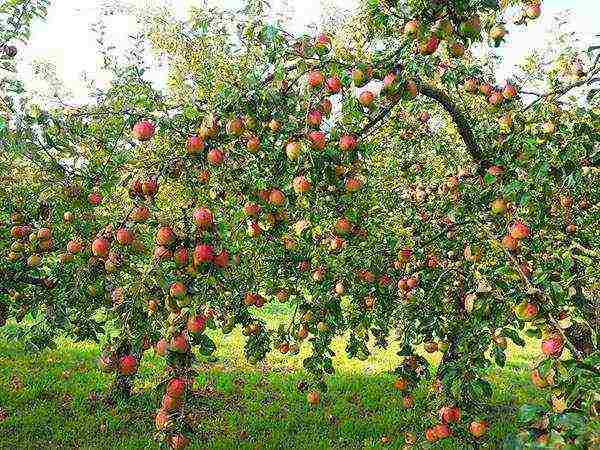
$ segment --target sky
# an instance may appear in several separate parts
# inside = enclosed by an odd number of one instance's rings
[[[44,89],[44,82],[33,82],[32,62],[38,59],[45,59],[55,65],[59,77],[73,93],[72,103],[84,102],[88,92],[81,75],[85,71],[101,85],[109,82],[108,74],[101,72],[95,33],[89,28],[97,18],[102,0],[54,0],[45,22],[35,22],[32,31],[32,37],[27,46],[20,51],[19,70],[30,88]],[[594,33],[600,33],[600,0],[543,0],[543,16],[526,28],[512,29],[507,44],[503,45],[501,50],[504,60],[499,72],[501,78],[508,78],[520,60],[533,49],[543,47],[545,34],[555,15],[566,8],[573,11],[573,21],[586,40],[590,42]],[[320,0],[286,0],[294,9],[293,31],[302,31],[312,23],[318,23],[322,13]],[[119,48],[127,48],[127,36],[135,29],[135,23],[130,16],[113,16],[108,23],[110,31],[109,39]],[[136,6],[168,4],[176,17],[184,18],[190,6],[203,4],[203,0],[122,0]],[[355,6],[358,0],[328,0],[347,9]],[[238,7],[241,0],[212,0],[224,7]],[[149,76],[157,83],[163,83],[165,76],[164,70],[158,69]],[[285,0],[272,0],[271,4],[278,9]]]

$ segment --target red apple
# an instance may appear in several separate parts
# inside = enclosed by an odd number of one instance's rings
[[[206,229],[210,227],[213,223],[213,215],[211,211],[207,208],[200,208],[195,210],[193,214],[193,218],[198,228],[202,229]]]
[[[95,193],[90,193],[88,197],[88,201],[91,205],[96,206],[100,205],[102,202],[102,196],[100,193],[94,192]]]
[[[198,136],[192,136],[187,139],[186,147],[189,154],[196,154],[200,152],[204,149],[204,142],[202,138]]]
[[[186,391],[187,387],[187,383],[184,379],[180,378],[175,378],[170,381],[167,386],[166,391],[167,395],[173,398],[177,399],[182,398]]]
[[[315,88],[319,87],[323,84],[325,79],[322,73],[318,71],[314,70],[308,74],[308,82],[310,86],[310,87]]]
[[[339,76],[335,75],[334,75],[326,80],[326,85],[329,92],[333,94],[338,93],[341,89],[342,85]]]
[[[92,242],[91,249],[93,256],[104,258],[108,256],[109,249],[110,245],[106,239],[102,238],[97,238]]]
[[[147,141],[152,138],[155,132],[154,126],[150,121],[144,120],[135,124],[133,128],[133,133],[134,137],[140,141]]]
[[[123,355],[119,360],[119,371],[121,374],[126,376],[135,374],[137,371],[137,362],[136,358],[132,355]]]
[[[218,149],[211,149],[207,154],[207,160],[210,164],[215,166],[220,165],[223,161],[224,157],[222,152]]]
[[[357,142],[356,138],[352,135],[345,135],[341,136],[339,144],[342,151],[350,151],[354,150],[357,146]]]
[[[199,264],[207,262],[212,262],[214,258],[213,246],[206,244],[200,244],[195,247],[193,256],[195,264]]]
[[[364,106],[368,107],[372,105],[374,100],[374,95],[371,91],[365,90],[359,96],[359,103]]]
[[[323,115],[319,110],[315,109],[316,110],[311,110],[308,114],[307,118],[307,122],[310,126],[315,127],[319,127],[321,124],[323,117]]]
[[[522,222],[520,221],[516,221],[510,228],[510,236],[515,239],[520,240],[528,237],[530,233],[529,227]]]
[[[303,176],[299,176],[293,179],[293,188],[297,195],[298,194],[303,194],[309,191],[311,187],[311,183]]]
[[[156,242],[160,245],[167,246],[174,242],[175,236],[173,232],[170,227],[164,226],[159,228],[156,234]]]
[[[227,250],[223,249],[219,254],[215,255],[213,262],[217,267],[222,268],[226,268],[229,263],[229,253]]]
[[[116,239],[119,244],[124,245],[131,245],[135,239],[133,233],[129,230],[125,228],[120,228],[116,233]]]

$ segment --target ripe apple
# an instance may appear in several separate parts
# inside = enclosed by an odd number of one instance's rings
[[[458,58],[464,56],[465,52],[465,46],[461,43],[458,42],[454,42],[448,46],[448,50],[451,57]]]
[[[496,106],[501,104],[504,99],[503,95],[501,93],[497,92],[493,92],[488,96],[488,101],[492,106]]]
[[[472,94],[476,93],[478,89],[478,81],[472,78],[468,78],[470,79],[465,80],[464,87],[465,91]]]
[[[102,202],[102,196],[100,193],[94,192],[95,193],[90,193],[88,197],[88,202],[93,206],[99,206]]]
[[[434,36],[430,36],[427,40],[421,43],[419,47],[420,53],[423,55],[431,55],[437,51],[440,41],[439,37]]]
[[[516,98],[518,94],[516,88],[510,84],[508,83],[507,83],[502,92],[504,98],[509,100],[512,99]]]
[[[522,222],[520,221],[515,221],[510,228],[510,236],[515,239],[519,240],[524,239],[528,237],[530,233],[529,227]]]
[[[137,359],[132,355],[123,355],[119,360],[119,372],[123,375],[127,376],[135,374],[137,371]]]
[[[489,97],[490,96],[493,90],[493,88],[489,83],[485,82],[479,86],[479,92],[487,97]]]
[[[297,195],[298,194],[303,194],[309,191],[311,187],[311,183],[303,176],[299,176],[293,179],[293,188]]]
[[[154,126],[150,121],[144,120],[135,124],[133,128],[133,133],[134,137],[140,141],[147,141],[152,138],[155,132]]]
[[[474,437],[479,438],[483,436],[487,433],[488,429],[488,425],[486,421],[484,420],[480,420],[476,421],[472,421],[469,426],[469,431]]]
[[[147,207],[143,206],[137,206],[132,212],[132,213],[131,217],[133,221],[140,223],[140,222],[144,222],[148,219],[150,215],[150,211]]]
[[[298,159],[300,155],[301,151],[300,143],[293,141],[287,143],[285,151],[287,156],[290,161],[294,161]]]
[[[152,177],[143,182],[142,185],[142,193],[148,197],[152,197],[157,194],[158,188],[158,183],[156,178]]]
[[[418,20],[414,19],[407,22],[404,27],[404,33],[405,35],[414,36],[418,33],[420,26],[420,24]]]
[[[190,136],[187,140],[186,146],[188,154],[196,154],[200,152],[204,149],[204,142],[202,138],[198,136]]]
[[[307,118],[307,124],[313,127],[319,127],[321,124],[323,117],[323,115],[319,110],[315,109],[309,112]]]
[[[310,141],[311,141],[311,147],[318,150],[322,150],[326,147],[327,143],[326,136],[322,131],[311,131],[308,136]]]
[[[407,395],[403,397],[403,408],[406,409],[411,409],[414,405],[414,400],[412,396],[411,395]]]
[[[185,393],[187,388],[187,383],[185,379],[179,378],[175,378],[170,381],[167,386],[166,391],[167,395],[173,398],[177,399],[182,398]]]
[[[202,229],[206,229],[210,227],[213,223],[213,215],[211,211],[207,208],[199,208],[195,210],[193,214],[193,218],[198,228]]]
[[[135,238],[132,232],[129,230],[125,228],[120,228],[116,233],[116,239],[118,243],[125,246],[130,245],[132,244]]]
[[[188,264],[189,260],[189,253],[187,248],[182,246],[176,249],[173,254],[173,258],[176,264],[180,266],[185,266]]]
[[[96,238],[92,243],[91,248],[92,254],[97,257],[104,258],[108,256],[110,244],[106,239],[102,238]]]
[[[161,226],[158,230],[156,234],[156,242],[160,245],[167,246],[174,242],[175,236],[171,228],[166,226]]]
[[[211,165],[216,166],[220,165],[223,161],[224,157],[223,153],[218,149],[211,149],[207,154],[207,160]]]
[[[455,406],[447,407],[442,407],[439,411],[439,417],[441,421],[445,423],[454,422],[459,422],[461,417],[460,409]]]
[[[325,80],[324,76],[321,72],[314,70],[308,74],[308,82],[311,88],[317,88],[321,86],[324,82]]]
[[[193,256],[195,265],[207,262],[212,262],[214,258],[213,246],[206,244],[200,244],[195,247]]]
[[[527,6],[525,12],[528,18],[532,19],[536,19],[540,17],[541,13],[541,4],[536,2],[531,4]]]
[[[336,75],[334,75],[329,78],[325,81],[328,91],[333,94],[338,93],[341,89],[342,87],[340,78]]]
[[[187,324],[187,329],[190,334],[194,335],[198,335],[202,333],[205,329],[207,319],[205,315],[200,314],[198,315],[189,317]]]
[[[286,198],[282,191],[281,191],[277,189],[272,189],[269,194],[268,202],[272,205],[277,206],[281,206],[285,204],[286,200]]]
[[[170,419],[169,415],[167,411],[161,409],[157,413],[155,417],[155,426],[158,431],[165,431],[171,428],[173,425],[172,421]]]
[[[242,119],[238,118],[234,119],[232,119],[227,122],[226,129],[227,134],[231,135],[236,137],[241,135],[243,130],[243,123]]]
[[[556,334],[549,337],[543,340],[541,344],[541,349],[544,354],[548,356],[556,357],[560,357],[563,351],[564,345],[564,341],[560,335]]]
[[[366,107],[370,107],[373,103],[374,99],[374,95],[371,91],[367,90],[364,90],[359,96],[359,103],[364,106]]]
[[[346,190],[348,193],[352,193],[357,192],[361,188],[363,183],[359,179],[352,177],[351,177],[347,179],[346,184]]]
[[[446,438],[451,435],[451,431],[447,424],[439,424],[434,427],[435,433],[438,439],[442,439]]]
[[[357,146],[357,142],[356,138],[352,135],[342,135],[339,142],[340,148],[343,151],[350,151],[354,150]]]
[[[502,243],[503,247],[509,250],[514,251],[518,249],[519,245],[519,241],[511,236],[512,235],[506,235],[502,240],[501,244]]]
[[[80,241],[74,240],[72,240],[68,242],[67,247],[67,251],[72,254],[76,254],[82,251],[83,249],[83,245]]]
[[[181,282],[175,282],[171,284],[169,292],[170,296],[176,298],[180,298],[187,294],[187,287]]]
[[[332,110],[333,105],[331,101],[327,98],[323,98],[325,99],[322,99],[318,106],[319,110],[326,116],[328,117],[330,114]]]
[[[252,153],[253,153],[257,152],[260,148],[260,142],[259,138],[255,136],[251,136],[248,140],[246,145],[248,150]]]
[[[217,267],[222,268],[226,268],[229,263],[229,253],[227,250],[223,249],[220,253],[214,256],[213,262]]]
[[[182,402],[182,399],[173,397],[167,394],[165,394],[162,399],[161,406],[164,411],[169,412],[173,411],[177,409],[181,406]]]
[[[320,392],[315,390],[311,391],[307,394],[307,400],[309,404],[314,405],[318,405],[320,402]]]
[[[321,55],[323,55],[330,51],[329,50],[331,42],[329,37],[325,34],[320,34],[317,38],[315,44],[315,48],[317,52]]]
[[[271,131],[274,132],[274,133],[279,131],[281,127],[281,123],[277,120],[276,119],[272,119],[269,123],[268,126]]]
[[[173,434],[175,435],[171,435],[168,439],[169,445],[170,446],[172,450],[182,450],[186,448],[189,444],[191,440],[187,437],[181,434]]]
[[[181,335],[177,335],[177,336],[172,337],[170,343],[170,349],[178,353],[186,353],[189,349],[189,344],[185,336]]]

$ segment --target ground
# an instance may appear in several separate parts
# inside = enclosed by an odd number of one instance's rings
[[[346,359],[341,341],[335,344],[337,373],[329,378],[329,389],[320,407],[311,407],[295,386],[302,378],[300,358],[273,354],[262,365],[250,366],[243,359],[243,338],[239,332],[226,336],[214,334],[218,349],[214,362],[204,361],[197,382],[197,391],[191,401],[194,406],[197,432],[192,449],[296,449],[401,448],[405,431],[422,430],[430,414],[425,408],[426,385],[415,394],[415,407],[409,410],[402,409],[402,397],[393,387],[394,376],[389,372],[398,362],[394,347],[376,352],[365,362]],[[59,340],[57,349],[34,354],[7,342],[0,343],[0,448],[17,449],[77,448],[86,449],[135,449],[158,448],[157,444],[147,444],[152,437],[153,417],[158,400],[153,387],[161,375],[165,363],[149,351],[143,358],[134,396],[129,402],[108,406],[99,398],[111,381],[111,375],[96,371],[97,345]],[[517,407],[526,401],[543,401],[540,392],[530,383],[527,355],[538,354],[538,349],[533,344],[526,348],[510,347],[510,357],[506,367],[489,372],[489,379],[496,387],[493,404]],[[498,449],[502,438],[515,430],[514,417],[508,408],[493,412],[495,416],[490,442],[482,448]],[[267,305],[263,310],[275,323],[285,315],[280,305]],[[462,449],[450,438],[433,449]],[[382,437],[390,438],[387,445],[382,444]]]

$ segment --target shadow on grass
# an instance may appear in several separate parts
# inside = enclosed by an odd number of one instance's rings
[[[402,396],[392,387],[394,378],[388,371],[397,361],[392,349],[376,354],[365,363],[357,363],[340,356],[340,371],[328,379],[329,389],[320,407],[310,407],[296,387],[303,375],[297,359],[280,355],[269,358],[264,366],[252,367],[242,361],[241,335],[235,335],[220,343],[216,362],[201,364],[206,369],[199,373],[193,394],[188,400],[192,412],[189,418],[197,430],[192,449],[271,449],[286,448],[297,449],[401,448],[406,431],[417,433],[437,419],[425,408],[427,392],[424,387],[415,393],[415,407],[408,410],[402,409]],[[20,449],[74,448],[91,449],[126,449],[159,448],[152,441],[153,417],[159,399],[154,387],[161,375],[164,362],[148,353],[143,359],[133,396],[129,402],[108,405],[100,398],[111,382],[111,376],[96,370],[97,345],[60,341],[57,350],[31,354],[5,343],[0,343],[0,433],[3,437],[1,448]],[[517,405],[536,396],[522,363],[518,361],[515,365],[490,373],[490,381],[497,386],[495,404]],[[515,430],[511,413],[496,416],[487,448],[499,448],[501,438]],[[449,439],[431,448],[442,449],[464,448]],[[384,446],[381,440],[385,436],[391,441]]]

